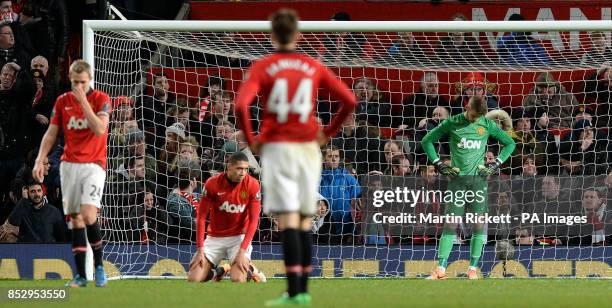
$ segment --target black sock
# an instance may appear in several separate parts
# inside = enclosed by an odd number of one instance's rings
[[[86,236],[84,228],[74,228],[72,231],[72,250],[76,265],[77,273],[81,278],[86,278],[85,263],[86,249],[87,251],[86,242]]]
[[[206,282],[214,278],[215,276],[215,269],[210,269],[207,275],[204,279],[204,282]]]
[[[310,231],[300,231],[300,236],[302,247],[302,276],[300,280],[300,289],[299,293],[308,293],[308,287],[307,289],[309,275],[311,270],[312,248],[312,237]]]
[[[102,256],[103,252],[102,248],[102,238],[100,228],[97,221],[91,225],[87,225],[87,237],[90,243],[93,252],[94,262],[95,267],[102,266]]]
[[[294,229],[287,229],[283,231],[283,241],[284,261],[286,269],[286,273],[288,282],[288,293],[291,298],[300,293],[300,282],[302,274],[301,266],[302,262],[301,261],[302,257],[301,242],[298,230]]]

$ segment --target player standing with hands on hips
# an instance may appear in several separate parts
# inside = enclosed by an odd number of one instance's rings
[[[441,175],[450,177],[447,189],[457,196],[457,192],[462,191],[467,197],[467,191],[471,191],[476,196],[481,196],[470,201],[457,198],[445,205],[445,214],[453,216],[463,216],[466,206],[469,212],[476,214],[483,214],[488,213],[487,197],[487,177],[495,173],[504,161],[508,159],[515,148],[515,142],[507,133],[498,127],[496,122],[485,117],[487,113],[487,103],[482,97],[473,96],[465,107],[465,112],[451,117],[445,120],[425,136],[422,141],[422,146],[430,160]],[[438,250],[438,266],[427,279],[445,279],[448,259],[455,239],[457,223],[445,222]],[[470,264],[467,275],[469,279],[478,279],[477,267],[486,239],[483,223],[474,223],[472,230],[472,236],[470,242]],[[433,143],[445,136],[448,136],[451,152],[451,166],[447,165],[441,161],[436,152]],[[484,160],[489,137],[493,137],[504,146],[499,155],[493,163],[485,165]]]
[[[65,145],[60,168],[60,176],[64,213],[71,216],[72,226],[72,249],[75,260],[77,272],[73,280],[65,284],[70,287],[83,287],[87,285],[85,266],[86,243],[88,239],[93,251],[94,259],[96,287],[103,287],[107,282],[102,263],[102,237],[96,214],[100,208],[106,173],[108,125],[111,112],[110,98],[106,93],[91,88],[92,72],[91,66],[83,60],[77,60],[71,64],[69,74],[73,90],[58,97],[53,110],[49,127],[42,140],[32,173],[35,180],[42,183],[44,168],[43,163],[56,141],[61,128],[64,134]]]
[[[307,288],[308,276],[311,270],[312,246],[311,229],[312,217],[315,212],[322,165],[320,147],[328,142],[329,138],[337,133],[343,122],[353,111],[356,105],[356,99],[347,86],[338,79],[332,72],[317,61],[306,55],[295,52],[300,35],[298,31],[298,17],[295,11],[283,8],[270,16],[272,29],[271,38],[276,52],[252,64],[248,78],[240,87],[236,101],[236,114],[252,151],[256,153],[261,152],[264,212],[278,214],[282,237],[285,268],[288,285],[287,293],[276,299],[266,302],[267,307],[289,304],[309,305],[311,301]],[[341,104],[338,114],[333,118],[329,126],[322,130],[315,118],[317,92],[318,88],[326,88]],[[258,137],[254,137],[250,119],[249,108],[259,92],[262,96],[263,113],[261,131]]]

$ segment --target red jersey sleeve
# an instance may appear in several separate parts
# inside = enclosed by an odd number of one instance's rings
[[[239,125],[244,131],[245,137],[248,144],[252,144],[254,141],[253,130],[250,119],[249,107],[253,102],[261,86],[260,81],[260,69],[255,62],[252,66],[246,81],[242,83],[239,89],[235,104],[236,108],[236,114]]]
[[[63,101],[64,95],[60,95],[56,100],[56,101],[52,110],[51,117],[50,121],[51,125],[56,125],[61,127],[62,125],[61,111],[63,107]]]
[[[96,100],[94,106],[94,112],[98,115],[101,113],[105,113],[109,115],[110,117],[112,110],[110,99],[110,97],[105,93],[100,91],[98,97],[97,95]]]
[[[329,126],[324,129],[324,132],[327,137],[333,137],[340,129],[344,121],[354,110],[357,104],[356,98],[349,88],[330,70],[328,68],[321,66],[322,73],[321,74],[321,87],[325,88],[329,90],[332,98],[340,102],[341,108],[331,121]]]
[[[204,241],[206,224],[206,220],[212,200],[209,198],[212,194],[212,182],[210,179],[206,181],[198,207],[196,219],[196,247],[201,249],[204,245]]]
[[[251,242],[253,238],[258,226],[261,209],[261,199],[260,186],[256,179],[252,179],[252,183],[250,191],[249,207],[248,218],[249,223],[246,231],[245,236],[240,246],[241,249],[247,249]]]

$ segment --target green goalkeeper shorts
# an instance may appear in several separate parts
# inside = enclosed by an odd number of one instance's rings
[[[488,183],[486,179],[480,176],[457,176],[450,179],[445,195],[445,214],[456,216],[462,216],[465,212],[467,207],[468,213],[483,214],[488,213],[487,199],[488,191]],[[451,195],[452,199],[446,196]]]

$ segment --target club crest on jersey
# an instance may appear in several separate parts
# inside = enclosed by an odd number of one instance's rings
[[[483,135],[485,132],[485,128],[483,127],[478,127],[477,130],[478,135]]]
[[[465,138],[461,138],[460,142],[456,145],[460,149],[480,149],[482,142],[481,140],[468,140]]]
[[[88,124],[87,119],[82,119],[74,117],[76,116],[71,116],[67,125],[67,129],[72,129],[81,130],[86,129],[88,128]]]
[[[241,199],[245,199],[247,198],[247,194],[246,190],[241,190],[240,193],[240,197]]]
[[[230,213],[243,213],[245,209],[246,205],[242,204],[236,205],[235,204],[231,204],[227,201],[225,201],[219,208],[220,211],[224,211]]]

